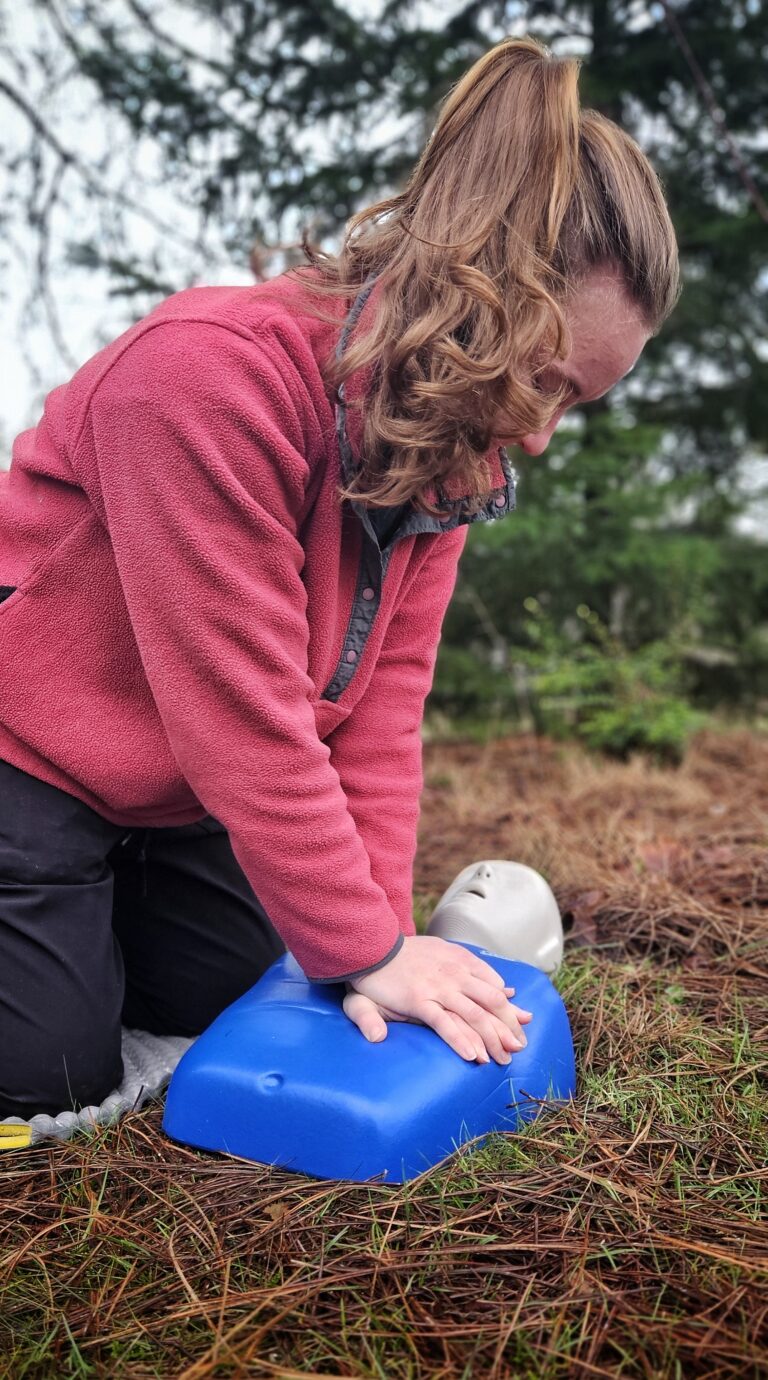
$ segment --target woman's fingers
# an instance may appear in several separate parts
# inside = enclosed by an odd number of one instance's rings
[[[458,1016],[482,1039],[484,1048],[497,1062],[508,1063],[510,1052],[519,1051],[527,1045],[527,1038],[522,1027],[532,1019],[532,1014],[510,1002],[507,994],[509,990],[501,978],[499,987],[485,980],[485,973],[467,972],[462,981],[460,991],[446,989],[439,998],[442,1005]]]
[[[360,985],[349,983],[342,1009],[369,1041],[384,1040],[389,1020],[418,1022],[428,1025],[456,1052],[465,1059],[487,1062],[490,1056],[500,1063],[509,1064],[510,1054],[520,1050],[528,1043],[522,1027],[532,1019],[531,1013],[513,1004],[509,999],[514,991],[494,968],[462,946],[427,937],[407,937],[399,955],[375,973],[358,980]]]
[[[480,1036],[487,1051],[497,1062],[508,1064],[510,1053],[519,1052],[527,1043],[524,1033],[516,1020],[509,1023],[501,1019],[462,994],[458,994],[451,1002],[450,1009],[457,1014]]]
[[[457,1053],[466,1060],[474,1061],[489,1062],[489,1058],[482,1040],[477,1033],[458,1014],[448,1010],[436,1001],[428,1000],[419,1005],[419,1020],[432,1029]]]
[[[510,1054],[519,1051],[526,1041],[522,1031],[516,1032],[469,998],[457,993],[450,1010],[435,1001],[428,1001],[423,1004],[416,1019],[432,1028],[450,1047],[464,1059],[471,1061],[489,1062],[489,1056],[503,1064],[510,1063]],[[343,998],[343,1009],[346,1015],[370,1042],[379,1042],[387,1036],[387,1023],[378,1005],[369,998],[352,990]],[[387,1019],[404,1019],[393,1012],[386,1011]]]
[[[490,1062],[482,1041],[477,1033],[458,1016],[446,1010],[435,1002],[426,1002],[423,1016],[410,1018],[433,1029],[464,1059]],[[377,1003],[351,989],[343,999],[343,1011],[370,1042],[381,1042],[387,1035],[386,1022]],[[384,1008],[388,1019],[403,1021],[403,1017]]]
[[[527,1024],[532,1018],[533,1012],[513,1004],[513,1009],[517,1017],[521,1024]],[[516,989],[513,987],[505,987],[504,990],[506,995],[510,998],[516,994]]]
[[[373,1001],[360,993],[349,991],[343,1000],[343,1009],[345,1014],[358,1028],[367,1039],[372,1042],[378,1042],[386,1038],[387,1032],[387,1024]]]
[[[462,952],[465,957],[463,965],[470,974],[485,981],[493,987],[503,989],[505,985],[503,976],[499,973],[489,964],[459,944],[454,946]]]
[[[508,998],[514,997],[516,988],[506,985],[504,977],[490,965],[465,949],[464,952],[469,960],[466,966],[466,973],[477,981],[482,983],[493,993],[503,994]],[[531,1013],[522,1008],[515,1006],[514,1010],[518,1019],[525,1022],[531,1019]],[[501,1003],[497,1000],[497,1007],[501,1010]],[[498,1009],[492,1005],[486,1009]]]
[[[494,988],[474,977],[470,977],[466,980],[463,990],[465,995],[488,1011],[495,1015],[506,1024],[520,1037],[523,1033],[520,1027],[532,1020],[532,1013],[510,1002],[506,993],[515,989]]]

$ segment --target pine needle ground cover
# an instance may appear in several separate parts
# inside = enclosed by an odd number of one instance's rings
[[[416,904],[422,920],[462,865],[487,858],[517,858],[544,871],[557,893],[569,931],[565,966],[557,979],[571,1013],[581,1086],[576,1103],[547,1110],[522,1135],[497,1136],[405,1186],[326,1184],[171,1145],[160,1134],[160,1109],[133,1115],[118,1126],[66,1145],[6,1153],[0,1162],[0,1377],[25,1377],[377,1377],[393,1380],[421,1377],[756,1377],[768,1375],[768,1229],[766,1225],[768,971],[767,738],[734,731],[699,735],[681,768],[662,770],[639,760],[617,766],[533,738],[427,745]]]

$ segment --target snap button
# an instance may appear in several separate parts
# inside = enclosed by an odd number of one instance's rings
[[[362,597],[367,600],[373,599],[375,595],[375,590],[371,587],[366,587],[362,592]]]
[[[502,493],[496,496],[494,501],[496,506],[503,506],[505,503],[505,497]]]
[[[346,659],[349,664],[357,660],[357,654],[354,650],[350,650],[346,655]]]

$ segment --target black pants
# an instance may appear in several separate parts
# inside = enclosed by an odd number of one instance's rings
[[[206,1028],[219,1012],[250,987],[285,948],[234,857],[225,828],[209,816],[199,823],[171,828],[132,829],[111,824],[75,798],[0,761],[0,1116],[29,1116],[100,1103],[121,1081],[120,1023],[160,1034],[196,1035]]]

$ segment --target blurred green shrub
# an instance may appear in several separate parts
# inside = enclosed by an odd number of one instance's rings
[[[570,634],[564,634],[535,598],[525,600],[527,646],[504,658],[505,664],[495,666],[485,649],[441,648],[430,707],[459,718],[501,718],[555,738],[576,737],[592,748],[623,759],[638,751],[669,764],[681,762],[689,737],[706,719],[685,700],[685,669],[681,652],[668,642],[656,642],[631,652],[611,633],[593,609],[579,604]]]

